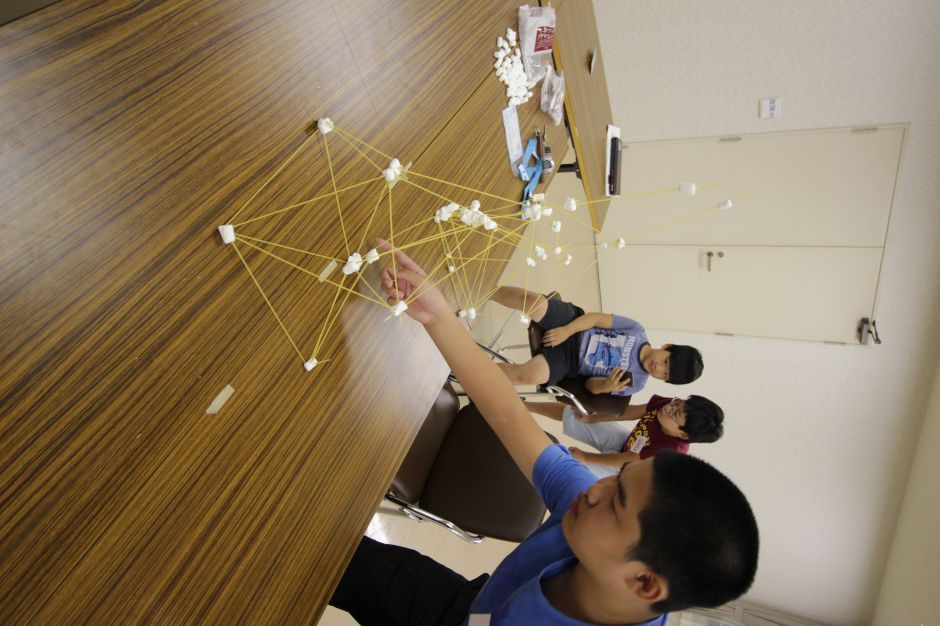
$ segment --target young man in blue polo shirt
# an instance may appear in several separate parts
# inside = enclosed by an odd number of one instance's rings
[[[573,459],[564,447],[552,444],[527,411],[505,374],[478,349],[438,290],[425,280],[425,272],[405,255],[396,251],[397,276],[384,269],[381,282],[391,305],[405,299],[409,315],[422,324],[461,383],[524,474],[533,482],[551,512],[550,518],[511,553],[490,576],[469,581],[440,564],[409,549],[363,539],[330,603],[349,612],[362,624],[542,625],[547,624],[665,624],[667,611],[696,606],[717,606],[740,596],[750,585],[756,572],[758,541],[756,521],[744,496],[725,476],[704,462],[685,455],[664,452],[653,459],[626,464],[617,475],[597,480],[585,467]]]

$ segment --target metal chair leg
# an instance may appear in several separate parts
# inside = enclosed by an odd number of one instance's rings
[[[398,506],[405,515],[419,522],[426,520],[442,526],[462,539],[470,543],[477,544],[482,543],[485,538],[484,536],[466,531],[449,521],[433,514],[407,502],[390,493],[386,493],[385,499]]]

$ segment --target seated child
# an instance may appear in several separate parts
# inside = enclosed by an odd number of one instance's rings
[[[570,448],[573,457],[585,464],[595,475],[602,477],[616,474],[623,463],[651,458],[664,449],[686,454],[690,443],[709,443],[717,441],[723,435],[723,410],[716,404],[705,397],[693,395],[684,400],[653,395],[646,405],[629,406],[622,415],[615,416],[598,414],[580,415],[571,407],[556,402],[540,403],[526,403],[530,411],[562,421],[564,434],[598,449],[599,453],[586,452],[574,447]],[[638,421],[631,431],[614,420]]]
[[[660,348],[654,348],[648,343],[644,327],[635,321],[621,316],[602,313],[586,313],[578,306],[559,300],[548,300],[542,295],[519,288],[502,286],[498,288],[491,299],[507,307],[520,310],[545,330],[541,352],[525,363],[499,365],[514,385],[555,384],[563,378],[580,375],[588,377],[584,385],[593,394],[631,395],[641,390],[650,376],[674,384],[685,384],[696,380],[703,371],[702,355],[692,346],[665,344]]]

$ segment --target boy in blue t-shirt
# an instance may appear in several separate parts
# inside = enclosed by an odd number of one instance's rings
[[[729,479],[703,461],[675,453],[663,453],[650,460],[625,464],[617,475],[598,480],[540,429],[501,370],[477,347],[439,291],[425,280],[426,273],[402,252],[396,250],[397,276],[386,268],[382,273],[382,285],[391,306],[404,299],[409,316],[422,323],[459,381],[526,477],[532,481],[552,515],[508,556],[488,579],[485,575],[471,581],[415,551],[364,538],[330,601],[333,606],[349,611],[360,624],[530,625],[557,624],[569,625],[610,623],[664,626],[667,611],[697,606],[718,606],[743,594],[752,582],[757,566],[758,533],[753,514],[744,496]],[[380,241],[378,246],[388,254],[388,243]]]
[[[514,385],[528,385],[555,384],[565,377],[586,376],[585,387],[593,394],[608,393],[621,396],[632,395],[642,389],[650,376],[674,384],[685,384],[696,380],[703,371],[702,357],[698,350],[691,346],[667,344],[655,349],[648,342],[644,327],[630,318],[602,313],[586,313],[580,307],[557,299],[548,300],[540,294],[516,287],[501,286],[497,289],[491,299],[509,308],[519,310],[545,331],[542,350],[525,363],[499,365]]]

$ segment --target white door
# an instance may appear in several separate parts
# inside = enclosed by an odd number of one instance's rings
[[[871,295],[875,289],[881,257],[881,248],[844,247],[672,246],[643,245],[602,251],[599,267],[600,284],[604,310],[629,316],[649,327],[755,336],[854,343],[856,322],[871,313]]]
[[[709,139],[628,145],[624,151],[622,179],[624,196],[635,196],[611,205],[599,242],[624,237],[628,245],[623,251],[600,249],[599,268],[603,309],[636,318],[648,327],[769,337],[854,343],[858,319],[872,316],[887,226],[905,127],[855,130],[848,129],[746,136],[728,141]],[[695,182],[699,188],[693,197],[678,193],[679,182]],[[731,198],[733,208],[719,211],[718,203]],[[707,269],[708,252],[713,252],[711,270]],[[667,193],[646,193],[671,188]]]

